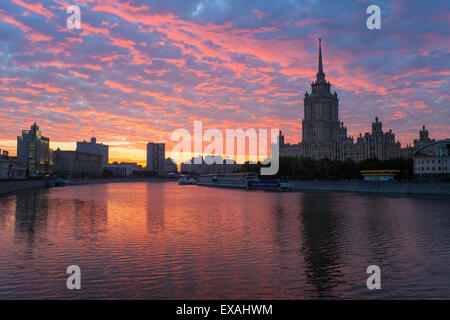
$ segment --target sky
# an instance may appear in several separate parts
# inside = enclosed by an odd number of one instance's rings
[[[405,1],[265,0],[168,0],[160,1],[62,0],[1,0],[0,8],[0,148],[15,153],[17,135],[36,121],[45,136],[50,137],[52,148],[75,149],[75,141],[86,140],[93,136],[110,146],[110,161],[135,161],[145,164],[147,142],[166,142],[166,152],[176,143],[169,140],[174,129],[184,128],[193,133],[194,120],[202,120],[204,129],[275,128],[284,131],[286,142],[295,143],[301,141],[301,121],[303,117],[303,98],[317,72],[318,38],[322,39],[324,70],[339,98],[340,116],[352,137],[369,130],[375,116],[381,119],[385,132],[391,128],[403,145],[412,143],[422,125],[426,125],[433,139],[450,138],[450,106],[449,97],[450,65],[450,1]],[[381,30],[368,30],[366,8],[373,3],[381,8]],[[81,10],[81,29],[69,29],[66,25],[68,5],[78,5]]]

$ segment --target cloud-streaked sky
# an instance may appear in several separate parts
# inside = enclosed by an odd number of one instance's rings
[[[318,37],[322,38],[324,70],[340,100],[340,116],[353,136],[368,130],[375,115],[382,119],[385,130],[392,129],[402,144],[412,143],[422,125],[429,127],[431,138],[450,138],[449,86],[450,72],[450,1],[416,1],[254,0],[167,0],[159,1],[63,0],[1,0],[0,8],[0,148],[15,152],[16,136],[36,120],[44,135],[50,137],[53,147],[74,148],[75,141],[97,136],[97,140],[111,145],[110,160],[134,160],[145,163],[145,144],[150,141],[169,142],[172,131],[178,128],[185,128],[193,132],[193,120],[202,120],[204,128],[279,128],[285,132],[287,142],[295,143],[301,140],[301,121],[303,117],[303,97],[317,71]],[[367,30],[366,25],[366,9],[371,3],[381,6],[381,30]],[[71,30],[66,27],[66,8],[72,4],[80,5],[82,30]],[[172,142],[165,148],[170,151]]]

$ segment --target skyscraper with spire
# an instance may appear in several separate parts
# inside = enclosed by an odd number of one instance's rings
[[[376,158],[381,160],[394,159],[401,157],[404,154],[408,157],[406,152],[402,154],[401,143],[395,140],[395,134],[391,131],[383,133],[382,124],[377,117],[372,125],[372,133],[365,132],[364,136],[360,134],[355,143],[353,138],[347,135],[347,129],[342,121],[339,120],[339,100],[336,92],[331,93],[331,85],[326,79],[323,66],[321,40],[319,40],[318,71],[316,75],[316,79],[311,83],[311,92],[306,92],[304,98],[304,117],[302,121],[302,131],[303,137],[302,142],[295,144],[285,143],[284,135],[280,132],[279,138],[280,148],[280,156],[285,157],[309,157],[317,160],[326,158],[334,160],[343,160],[351,159],[357,162],[367,159]],[[425,138],[425,128],[423,135]]]
[[[340,137],[346,136],[346,129],[343,124],[339,119],[339,102],[336,91],[332,94],[330,90],[331,84],[326,81],[323,69],[321,42],[319,38],[319,51],[318,70],[315,81],[311,85],[311,93],[306,92],[304,99],[304,117],[302,124],[303,141],[310,144],[317,145],[330,143]]]

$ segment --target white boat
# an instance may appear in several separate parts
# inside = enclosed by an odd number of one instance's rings
[[[198,182],[197,181],[194,177],[192,177],[188,179],[188,184],[193,185],[194,185]]]
[[[244,188],[250,190],[258,190],[287,191],[291,191],[293,186],[288,182],[283,182],[279,180],[259,180],[257,173],[246,172],[248,173],[239,173],[217,174],[212,174],[200,175],[197,181],[197,185],[202,186],[225,187],[240,188]]]
[[[283,182],[279,180],[256,180],[251,182],[250,181],[248,189],[253,190],[262,190],[281,191],[279,192],[288,191],[292,191],[292,187],[291,183],[287,182]]]
[[[255,173],[249,172],[251,173],[238,173],[216,174],[212,174],[200,175],[197,180],[197,185],[202,186],[226,187],[239,188],[243,188],[248,189],[249,184],[251,181],[258,180],[258,175]]]
[[[292,188],[292,184],[289,182],[281,182],[280,185],[280,191],[290,191],[294,190]]]
[[[181,185],[192,185],[196,184],[196,179],[193,177],[181,176],[178,181],[178,184]]]
[[[178,181],[178,185],[188,185],[189,183],[189,181],[187,177],[185,176],[181,176]]]

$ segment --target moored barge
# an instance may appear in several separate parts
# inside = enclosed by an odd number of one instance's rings
[[[214,174],[210,174],[200,175],[197,180],[197,185],[202,186],[223,187],[240,188],[250,190],[261,190],[284,191],[291,191],[292,189],[291,184],[287,182],[282,182],[278,180],[259,180],[257,173],[247,172],[244,173],[234,173]]]

